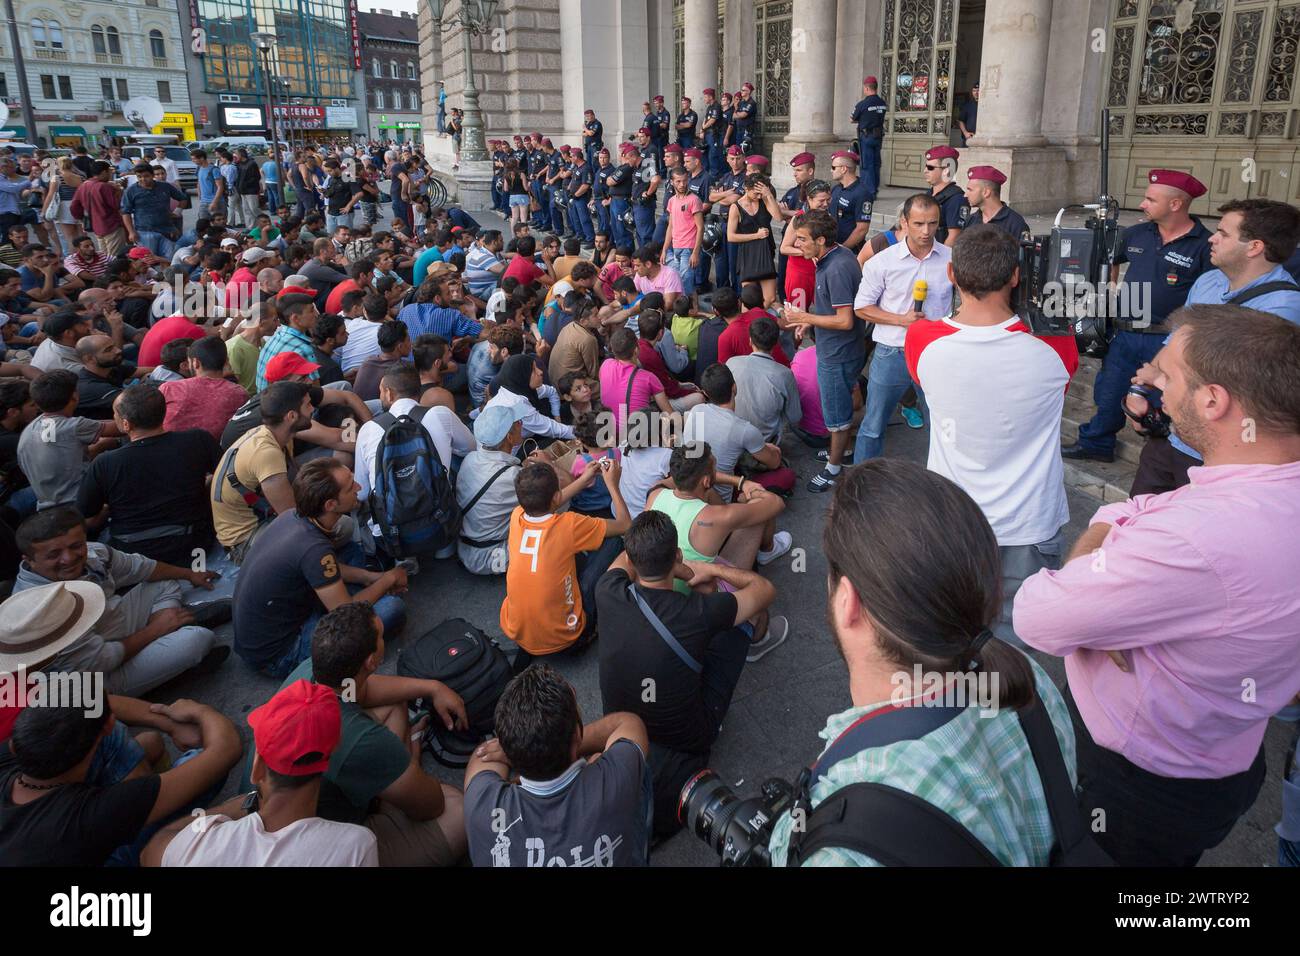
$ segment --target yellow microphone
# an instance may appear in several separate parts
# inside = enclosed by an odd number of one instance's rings
[[[912,293],[913,305],[913,312],[919,315],[923,314],[923,304],[926,298],[928,287],[926,280],[922,279],[917,279],[914,284]]]

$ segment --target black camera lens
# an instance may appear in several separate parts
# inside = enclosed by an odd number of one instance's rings
[[[678,821],[717,852],[721,852],[728,825],[739,808],[740,800],[713,770],[705,769],[696,774],[684,785],[679,800]]]

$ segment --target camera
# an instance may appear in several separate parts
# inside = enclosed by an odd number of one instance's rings
[[[705,769],[694,775],[684,786],[679,797],[678,821],[717,852],[723,867],[766,867],[771,865],[768,844],[776,821],[792,805],[797,794],[796,786],[780,778],[772,778],[763,783],[757,796],[742,800],[713,770]]]

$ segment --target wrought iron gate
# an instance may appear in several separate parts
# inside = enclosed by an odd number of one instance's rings
[[[755,12],[756,34],[756,96],[760,110],[758,134],[765,146],[789,132],[791,48],[793,0],[769,0],[757,4]]]
[[[931,145],[948,142],[951,107],[951,94],[958,29],[959,0],[885,0],[881,44],[881,95],[890,104],[883,169],[884,182],[902,185],[923,185],[920,155]]]

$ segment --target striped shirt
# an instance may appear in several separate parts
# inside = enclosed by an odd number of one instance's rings
[[[407,325],[410,338],[414,341],[420,334],[431,333],[436,334],[449,342],[462,337],[479,337],[483,329],[479,323],[467,318],[462,312],[428,303],[417,304],[413,303],[402,308],[396,319]]]
[[[979,705],[973,705],[958,717],[922,738],[867,749],[832,765],[810,788],[813,808],[842,788],[858,782],[879,782],[911,793],[954,817],[1005,866],[1045,866],[1055,839],[1048,806],[1028,742],[1014,710],[1002,709],[995,716],[981,717]],[[1072,783],[1076,780],[1075,742],[1071,722],[1061,695],[1045,672],[1031,660],[1038,692],[1054,727]],[[856,851],[828,847],[813,854],[804,865],[819,866],[879,866],[878,861]],[[832,715],[821,735],[829,744],[862,716],[889,704],[888,700]],[[794,820],[789,811],[777,821],[770,844],[773,866],[784,866]]]
[[[295,352],[309,362],[317,364],[315,346],[307,335],[287,325],[281,325],[267,342],[261,347],[257,369],[256,384],[258,392],[267,389],[266,370],[267,365],[277,354],[290,351]],[[320,373],[315,371],[309,375],[310,381],[317,381]]]
[[[105,275],[107,266],[111,262],[110,257],[102,253],[96,253],[92,259],[87,261],[75,252],[65,257],[63,261],[64,268],[72,275],[86,274],[94,278],[99,278]]]

